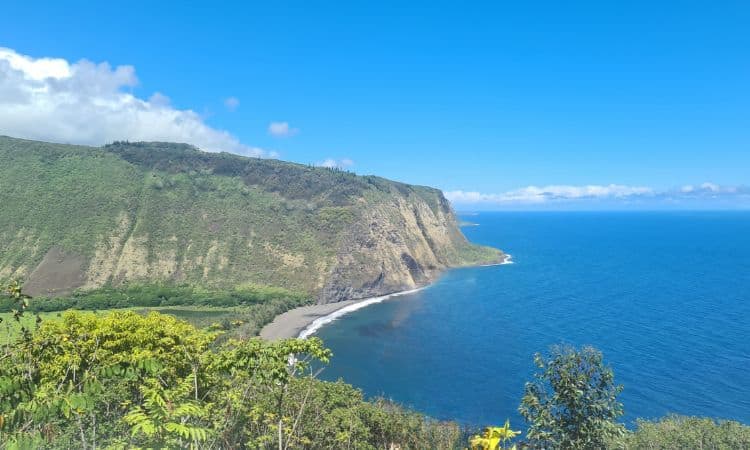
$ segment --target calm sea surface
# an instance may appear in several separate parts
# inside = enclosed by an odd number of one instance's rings
[[[525,383],[534,371],[532,355],[558,342],[599,347],[624,390],[621,396],[629,426],[635,417],[655,418],[669,412],[730,418],[750,424],[750,212],[671,212],[667,213],[486,213],[464,218],[480,225],[463,229],[473,242],[499,247],[512,255],[515,264],[454,270],[446,273],[437,283],[418,293],[396,298],[356,311],[322,328],[318,334],[334,352],[334,358],[321,377],[328,379],[343,378],[370,396],[383,395],[438,418],[457,420],[469,424],[500,424],[507,418],[521,425],[517,410]]]

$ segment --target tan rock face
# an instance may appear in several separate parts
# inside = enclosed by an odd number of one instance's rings
[[[400,196],[391,201],[366,209],[363,219],[353,224],[338,249],[338,255],[323,289],[318,296],[318,303],[327,303],[350,299],[365,298],[420,287],[432,281],[444,270],[449,267],[476,263],[463,257],[462,253],[471,246],[460,232],[454,213],[442,195],[438,193],[439,206],[432,209],[425,200],[417,196]],[[486,261],[500,261],[502,253],[489,250]]]
[[[105,237],[97,246],[93,257],[85,274],[86,282],[83,288],[92,289],[103,286],[117,270],[122,253],[123,245],[127,242],[131,229],[131,221],[126,212],[122,212],[118,218],[118,225],[110,236]]]

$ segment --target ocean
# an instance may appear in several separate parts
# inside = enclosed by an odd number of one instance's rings
[[[625,409],[624,423],[632,427],[635,418],[656,418],[669,413],[718,417],[750,423],[750,212],[502,212],[462,217],[479,225],[462,228],[471,241],[500,248],[512,255],[513,264],[451,270],[426,289],[392,298],[349,313],[321,327],[316,333],[335,354],[321,375],[324,380],[342,379],[362,389],[368,397],[385,396],[436,418],[456,420],[468,425],[502,424],[508,417],[513,425],[524,426],[517,411],[525,382],[533,377],[533,353],[546,351],[552,344],[591,345],[601,350],[624,390],[619,398]]]

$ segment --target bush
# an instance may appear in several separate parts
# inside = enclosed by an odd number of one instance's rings
[[[272,343],[253,339],[215,344],[213,333],[198,330],[185,322],[153,312],[145,317],[130,311],[99,316],[89,313],[67,312],[61,321],[44,322],[33,334],[26,335],[13,345],[0,346],[0,448],[16,445],[34,448],[278,448],[301,448],[404,449],[453,449],[458,434],[456,425],[431,421],[420,415],[384,401],[366,402],[360,391],[342,382],[330,383],[316,380],[310,363],[313,359],[325,363],[331,355],[319,339],[298,340],[293,339]]]
[[[610,444],[610,448],[628,450],[642,449],[659,450],[684,449],[730,450],[750,448],[750,427],[734,421],[719,421],[709,418],[689,417],[672,415],[655,421],[638,420],[636,431],[627,433],[622,439],[615,440]]]
[[[534,382],[526,383],[524,396],[519,411],[529,425],[527,437],[532,446],[545,448],[580,449],[600,449],[613,439],[622,435],[626,429],[615,420],[623,414],[622,406],[616,399],[622,388],[615,384],[612,370],[604,365],[602,354],[590,346],[579,351],[571,347],[553,346],[548,356],[535,355],[535,363],[539,369]]]

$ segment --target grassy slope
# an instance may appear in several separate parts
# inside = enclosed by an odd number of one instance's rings
[[[4,214],[0,218],[0,267],[23,267],[27,273],[41,260],[39,250],[56,245],[86,257],[94,256],[96,243],[117,228],[123,213],[128,216],[129,233],[142,238],[150,247],[149,257],[172,252],[177,258],[196,261],[192,272],[177,274],[176,281],[201,282],[205,280],[238,281],[237,272],[254,274],[256,282],[310,288],[304,273],[278,270],[281,257],[264,248],[279,246],[279,253],[303,254],[314,262],[326,256],[327,220],[317,220],[315,211],[307,210],[301,202],[288,201],[276,194],[247,186],[235,177],[212,176],[209,172],[171,173],[128,163],[113,152],[95,148],[49,144],[0,138],[0,187]],[[230,255],[233,265],[223,268],[220,261],[197,261],[208,254],[218,241]],[[254,236],[262,236],[257,251],[241,251],[251,245]],[[204,273],[204,267],[222,270],[220,278]]]
[[[31,255],[36,249],[59,245],[67,249],[85,254],[92,253],[92,236],[103,235],[116,226],[117,214],[123,210],[134,210],[138,204],[143,175],[137,168],[122,163],[117,156],[97,148],[48,144],[0,137],[0,194],[4,211],[0,218],[0,265],[28,265],[36,262]]]

